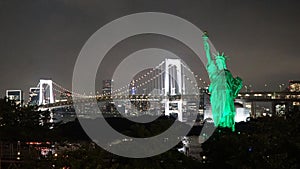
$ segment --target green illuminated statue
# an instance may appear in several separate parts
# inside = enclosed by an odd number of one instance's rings
[[[206,67],[210,80],[209,92],[211,93],[210,99],[211,103],[213,118],[215,126],[227,127],[232,129],[233,132],[235,129],[235,113],[234,100],[238,94],[238,93],[242,87],[242,79],[238,77],[234,78],[231,73],[227,68],[226,63],[226,58],[223,53],[216,53],[214,60],[211,56],[210,47],[208,40],[208,36],[206,31],[202,37],[204,44],[204,48],[206,55],[208,61]]]

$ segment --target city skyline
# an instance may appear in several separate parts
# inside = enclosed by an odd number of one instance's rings
[[[251,84],[255,90],[263,90],[267,83],[267,88],[280,90],[278,85],[285,83],[287,86],[288,80],[300,80],[298,64],[300,60],[297,51],[297,45],[300,40],[299,32],[300,24],[297,19],[300,15],[299,7],[300,3],[296,1],[275,2],[271,1],[254,1],[248,2],[230,1],[167,1],[161,2],[155,1],[100,1],[50,1],[46,0],[26,2],[0,0],[0,16],[1,22],[0,33],[1,39],[0,43],[1,73],[2,81],[0,85],[0,95],[4,97],[6,89],[22,89],[26,97],[29,87],[36,86],[40,78],[50,78],[71,90],[72,73],[76,59],[82,47],[89,37],[102,26],[111,21],[125,15],[139,12],[152,11],[169,13],[184,18],[197,26],[202,30],[208,30],[212,42],[218,50],[223,51],[230,57],[228,64],[233,74],[241,76],[247,86]],[[201,73],[204,67],[200,61],[194,62],[195,58],[185,46],[169,38],[163,37],[146,35],[141,37],[133,37],[119,44],[107,55],[106,63],[110,63],[114,60],[124,57],[136,50],[148,47],[160,47],[178,54],[196,71],[207,78],[207,74]],[[107,75],[112,71],[114,66],[100,66],[99,71],[99,85],[103,79],[107,79]]]

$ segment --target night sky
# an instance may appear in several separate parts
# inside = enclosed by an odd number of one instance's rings
[[[251,84],[254,90],[264,90],[264,83],[271,89],[278,90],[281,83],[287,84],[289,80],[300,80],[300,58],[299,54],[300,34],[300,4],[299,0],[253,0],[249,1],[233,0],[149,0],[28,0],[0,0],[0,75],[1,79],[0,86],[0,96],[3,97],[6,89],[22,89],[27,96],[29,87],[37,85],[40,78],[51,78],[56,82],[71,90],[71,86],[73,67],[77,57],[83,45],[92,34],[105,24],[124,15],[140,12],[163,12],[173,14],[183,18],[198,26],[202,30],[208,30],[212,42],[217,49],[229,56],[228,67],[234,75],[239,75],[243,79],[245,84]],[[167,47],[169,51],[182,49],[179,53],[190,56],[187,49],[179,48],[180,44],[164,37],[150,36],[134,37],[121,47],[115,49],[119,53],[129,55],[128,46],[141,49],[145,47],[158,46],[164,48],[164,44],[155,43],[161,38],[165,42],[169,42]],[[203,67],[200,62],[196,65],[192,57],[186,57],[186,63],[192,63],[196,66]],[[107,55],[107,60],[117,60],[122,56]],[[111,67],[100,67],[105,72],[110,72]],[[138,47],[132,44],[139,44]],[[142,42],[147,42],[144,46]],[[104,79],[107,77],[99,77]]]

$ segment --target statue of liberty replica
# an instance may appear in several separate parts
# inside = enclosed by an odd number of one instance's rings
[[[208,61],[206,67],[209,76],[210,82],[209,90],[210,94],[210,99],[212,111],[214,124],[217,128],[218,126],[222,127],[226,127],[231,128],[233,132],[235,129],[235,117],[236,111],[235,113],[234,99],[237,97],[238,93],[242,87],[242,79],[238,77],[234,78],[231,73],[227,68],[226,63],[227,57],[222,53],[217,53],[213,59],[210,51],[210,45],[208,41],[208,37],[207,32],[204,32],[203,38],[204,48],[206,55]]]

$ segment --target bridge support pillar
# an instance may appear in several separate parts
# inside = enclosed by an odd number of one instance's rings
[[[182,78],[182,74],[181,61],[180,59],[166,59],[165,62],[165,72],[164,85],[165,89],[164,93],[165,99],[164,97],[165,109],[165,115],[169,116],[173,114],[177,114],[177,117],[179,121],[183,121],[183,108],[182,110],[183,104],[181,95],[184,94],[184,82]],[[180,96],[178,100],[175,99],[171,96]]]
[[[50,80],[40,79],[39,86],[39,105],[50,103],[54,103],[53,89],[52,80]],[[49,93],[47,97],[47,90],[49,91],[48,94]]]

